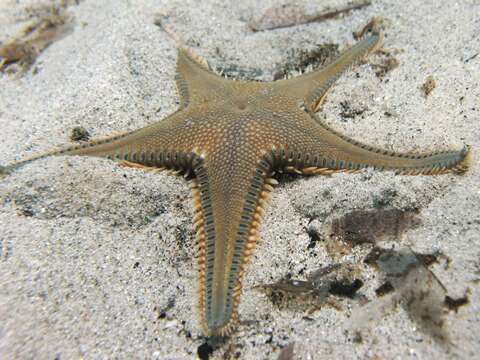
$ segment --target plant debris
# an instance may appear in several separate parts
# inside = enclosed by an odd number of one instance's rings
[[[276,80],[293,77],[318,68],[330,62],[339,55],[338,44],[330,43],[316,45],[312,50],[296,49],[290,50],[287,55],[287,64],[277,65],[274,74],[274,80]]]
[[[90,135],[88,131],[83,127],[79,126],[75,126],[77,127],[72,128],[69,138],[73,141],[87,141],[90,139]]]
[[[0,46],[0,71],[4,72],[17,73],[21,76],[30,69],[35,62],[38,56],[50,45],[70,33],[72,29],[70,25],[71,19],[63,8],[70,4],[68,3],[57,5],[45,5],[34,8],[27,8],[27,12],[33,20],[26,26],[13,38],[7,41]]]
[[[354,246],[366,243],[375,243],[381,240],[397,240],[406,230],[419,225],[419,220],[415,211],[404,211],[397,209],[380,209],[378,210],[370,210],[366,211],[360,210],[350,212],[339,218],[334,219],[330,226],[326,226],[325,231],[329,235],[325,237],[335,242],[343,242]]]
[[[384,56],[381,62],[377,63],[373,63],[370,65],[374,68],[375,74],[379,79],[383,79],[387,74],[388,73],[399,66],[399,62],[396,58],[392,56],[390,52],[383,52]]]
[[[294,356],[294,352],[295,342],[293,342],[288,344],[281,350],[281,351],[277,359],[280,360],[293,360]]]
[[[442,344],[449,345],[449,340],[444,324],[446,296],[446,289],[436,276],[426,266],[423,260],[409,248],[398,251],[375,248],[368,256],[369,260],[364,262],[376,265],[385,276],[386,280],[390,285],[382,285],[377,291],[377,295],[383,296],[358,309],[352,318],[352,324],[356,332],[365,327],[369,321],[378,321],[390,311],[400,305],[408,314],[411,320],[417,324],[419,329],[423,331]]]
[[[476,58],[480,53],[475,53],[464,60],[464,63],[468,63],[470,61]]]
[[[421,88],[426,98],[432,91],[433,91],[436,86],[436,82],[433,76],[431,76],[431,75],[427,77],[424,83]]]
[[[353,282],[344,280],[340,281],[335,281],[330,284],[330,288],[329,290],[330,294],[334,295],[347,297],[352,299],[356,293],[364,284],[362,280],[358,279],[354,279]]]
[[[313,226],[309,225],[306,231],[309,237],[310,241],[307,247],[308,249],[312,249],[315,248],[316,244],[320,242],[322,239],[322,238],[317,228]]]
[[[458,312],[459,307],[466,305],[469,303],[469,299],[467,295],[467,294],[460,298],[453,298],[447,295],[445,298],[445,304],[449,310],[453,311]]]
[[[376,295],[379,297],[383,296],[394,291],[395,290],[391,283],[388,281],[387,281],[384,283],[379,287],[375,290]]]
[[[320,21],[335,17],[353,10],[357,10],[370,5],[372,1],[368,0],[354,0],[345,5],[333,8],[329,7],[320,10],[316,9],[314,10],[306,9],[300,6],[293,4],[286,4],[273,6],[267,9],[261,16],[251,19],[248,24],[249,28],[254,31],[260,31],[269,30],[293,26],[311,22]]]
[[[211,354],[214,352],[214,348],[209,344],[206,342],[204,343],[198,347],[197,351],[197,355],[199,359],[203,360],[207,360],[209,359]]]
[[[377,266],[377,263],[381,257],[390,256],[395,256],[395,250],[386,249],[375,246],[364,259],[364,263],[369,264],[367,265]],[[418,253],[411,251],[416,257],[423,265],[427,267],[435,263],[439,263],[438,258],[443,258],[447,264],[450,262],[449,257],[445,255],[441,252],[437,251],[433,253]]]

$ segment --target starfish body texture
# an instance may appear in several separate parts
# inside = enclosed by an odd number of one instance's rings
[[[206,335],[224,335],[230,333],[238,318],[238,308],[246,266],[259,238],[259,228],[267,198],[276,182],[271,176],[275,171],[290,171],[306,175],[325,174],[342,171],[353,172],[369,167],[381,170],[391,170],[404,174],[433,174],[465,171],[468,148],[427,154],[403,154],[375,148],[345,137],[326,126],[315,114],[323,100],[327,91],[343,71],[381,45],[383,35],[373,32],[322,69],[290,79],[273,82],[261,82],[229,80],[214,73],[183,49],[178,52],[176,80],[181,100],[179,109],[165,119],[141,129],[77,145],[68,146],[18,162],[2,169],[6,172],[37,159],[55,155],[76,155],[97,156],[121,161],[128,166],[156,169],[169,169],[184,175],[192,184],[198,245],[199,283],[199,302],[201,322]]]

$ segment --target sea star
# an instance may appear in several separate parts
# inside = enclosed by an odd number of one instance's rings
[[[199,302],[201,321],[205,335],[229,335],[238,319],[238,311],[245,269],[259,237],[259,228],[267,198],[276,182],[271,176],[276,171],[292,171],[304,175],[325,174],[342,171],[353,172],[369,167],[381,170],[392,170],[404,174],[436,174],[450,172],[461,173],[467,169],[468,147],[455,151],[447,151],[428,154],[401,154],[368,146],[337,133],[324,124],[316,114],[328,90],[339,76],[353,64],[381,46],[383,36],[374,31],[322,69],[291,79],[269,82],[238,81],[229,80],[210,71],[207,65],[196,60],[188,50],[179,48],[176,80],[181,100],[179,109],[165,119],[141,129],[77,145],[68,146],[15,163],[3,168],[5,173],[34,160],[54,155],[75,155],[98,156],[121,161],[128,166],[153,169],[169,169],[185,176],[192,184],[199,254]]]

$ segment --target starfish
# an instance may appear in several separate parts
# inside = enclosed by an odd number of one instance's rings
[[[54,155],[77,155],[101,157],[119,161],[127,166],[152,170],[166,169],[181,175],[191,182],[195,211],[194,222],[197,232],[199,279],[199,309],[203,330],[206,336],[229,335],[238,321],[238,310],[242,289],[242,281],[250,258],[259,239],[259,229],[267,199],[277,181],[271,176],[276,172],[288,171],[306,175],[327,175],[337,172],[356,172],[368,167],[380,170],[391,170],[401,174],[419,174],[462,173],[467,169],[468,147],[458,150],[422,154],[398,153],[369,146],[338,133],[323,123],[316,114],[328,91],[339,76],[354,64],[381,46],[383,37],[380,32],[372,32],[321,69],[290,79],[268,82],[230,80],[216,74],[183,47],[178,50],[176,81],[181,101],[178,110],[164,119],[140,129],[79,144],[67,146],[17,162],[2,168],[3,173],[9,172],[32,161]]]

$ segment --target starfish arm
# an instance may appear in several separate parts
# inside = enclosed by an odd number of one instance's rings
[[[307,108],[312,111],[317,111],[324,100],[327,92],[335,82],[343,73],[370,53],[378,49],[383,44],[383,35],[380,33],[373,33],[342,53],[334,60],[323,68],[319,70],[291,79],[278,81],[277,84],[290,93],[299,98],[303,99]]]
[[[263,158],[256,162],[236,162],[234,166],[227,165],[218,159],[197,160],[194,166],[195,178],[193,182],[193,196],[196,213],[194,221],[197,230],[199,275],[199,306],[201,321],[205,334],[209,336],[224,336],[230,334],[238,319],[238,309],[242,288],[242,279],[258,238],[259,227],[267,197],[275,181],[269,178],[271,164],[268,159]]]
[[[182,131],[178,129],[178,124],[184,118],[178,111],[165,119],[146,127],[136,130],[104,137],[77,144],[59,146],[55,149],[29,157],[5,166],[0,166],[0,174],[7,174],[25,165],[35,161],[53,156],[82,156],[101,157],[113,160],[120,161],[123,165],[131,167],[161,169],[168,169],[183,173],[189,173],[191,169],[191,162],[194,155],[192,146],[181,146],[175,139],[180,138],[184,139],[189,137],[188,130]],[[188,140],[182,142],[188,145]]]
[[[212,71],[207,61],[186,44],[176,32],[168,21],[168,15],[161,15],[158,19],[160,25],[163,29],[175,42],[178,50],[176,75],[175,77],[177,88],[180,98],[180,109],[184,108],[192,103],[202,103],[210,97],[206,94],[209,87],[214,88],[216,87],[212,84],[223,79]]]
[[[30,156],[10,164],[1,168],[3,173],[8,173],[28,164],[38,160],[54,156],[72,155],[106,157],[110,155],[112,151],[115,151],[121,149],[121,144],[124,144],[124,139],[129,137],[133,132],[126,132],[128,133],[117,134],[77,144],[69,144],[61,145],[48,151]]]
[[[274,150],[273,155],[276,170],[288,170],[308,175],[319,174],[327,175],[336,172],[355,172],[364,168],[373,168],[377,170],[392,170],[399,174],[412,175],[431,175],[445,173],[462,173],[466,171],[470,162],[471,156],[470,148],[466,146],[461,150],[443,151],[428,153],[399,153],[369,146],[347,137],[328,127],[317,119],[316,124],[309,134],[309,138],[304,141],[304,145]]]
[[[184,108],[190,104],[200,105],[216,98],[221,99],[224,94],[225,79],[211,71],[204,60],[201,64],[193,55],[183,48],[179,48],[178,52],[176,76],[175,77],[177,88],[180,98],[180,108]]]

